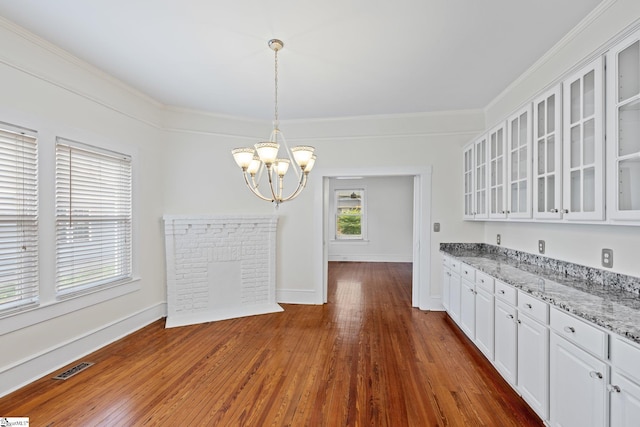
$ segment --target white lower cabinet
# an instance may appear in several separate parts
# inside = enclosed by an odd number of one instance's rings
[[[449,279],[449,308],[448,312],[450,316],[455,322],[459,324],[460,320],[460,304],[461,284],[461,280],[460,275],[451,271],[451,275]]]
[[[608,388],[610,395],[610,427],[636,427],[640,425],[640,385],[628,379],[624,376],[614,371],[611,377],[611,383]]]
[[[475,344],[485,355],[489,360],[493,360],[494,356],[494,299],[493,295],[477,286],[475,296]]]
[[[517,312],[515,307],[497,299],[495,305],[495,326],[494,365],[501,374],[511,385],[515,387],[517,379],[517,357],[518,353],[517,336],[518,329],[517,322]]]
[[[475,306],[476,292],[474,283],[468,281],[463,279],[462,282],[460,299],[461,303],[460,312],[460,327],[471,340],[475,340],[475,313],[476,311]]]
[[[548,419],[549,399],[549,331],[548,326],[542,324],[519,311],[518,316],[518,341],[517,388],[525,400],[542,419]]]
[[[600,360],[553,332],[551,336],[550,345],[550,425],[556,427],[606,427],[606,409],[608,370],[606,363]]]

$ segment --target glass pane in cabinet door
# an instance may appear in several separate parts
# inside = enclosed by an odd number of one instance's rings
[[[526,148],[521,148],[519,151],[519,179],[525,179],[527,174],[527,152]]]
[[[497,163],[496,160],[492,160],[491,162],[490,171],[490,184],[492,187],[496,185],[496,167]]]
[[[584,122],[583,135],[583,156],[584,154],[583,163],[585,165],[589,165],[595,163],[595,131],[594,124],[595,126],[594,118]]]
[[[572,212],[581,212],[581,171],[577,170],[571,172],[570,182],[571,194],[571,199],[570,203]]]
[[[553,135],[552,135],[547,138],[546,155],[547,153],[547,166],[546,171],[550,173],[555,171],[555,139]]]
[[[570,152],[570,164],[571,168],[573,168],[581,166],[581,136],[580,127],[581,126],[577,125],[571,128]]]
[[[525,212],[526,210],[527,185],[527,181],[526,180],[520,182],[519,196],[519,208],[518,212]]]
[[[515,182],[511,184],[511,212],[518,212],[518,184],[519,183]]]
[[[618,155],[621,156],[640,152],[640,100],[636,100],[619,108],[618,151],[619,151]]]
[[[519,142],[520,146],[525,146],[527,141],[527,137],[526,133],[528,124],[528,113],[524,113],[520,116],[519,121]]]
[[[547,128],[546,133],[550,133],[555,131],[555,95],[551,95],[547,101],[547,119],[546,117],[547,124]]]
[[[502,157],[497,160],[496,184],[498,185],[502,185],[503,183],[503,172],[502,174],[503,168],[503,162],[504,164]]]
[[[518,148],[520,144],[518,140],[519,134],[518,121],[517,119],[512,121],[511,126],[511,149],[514,150]]]
[[[583,112],[582,117],[585,118],[592,116],[595,112],[595,71],[593,70],[584,76],[583,87],[584,94],[583,105]]]
[[[547,210],[555,209],[556,208],[555,203],[555,175],[551,175],[547,177],[547,186],[546,191],[547,199],[546,206]]]
[[[518,176],[518,151],[515,151],[511,153],[511,176],[510,180],[513,181],[517,180]]]
[[[588,168],[585,168],[583,172],[583,212],[591,212],[595,211],[595,169],[592,167]]]
[[[485,213],[486,211],[486,202],[485,191],[482,191],[478,193],[477,205],[478,207],[478,213]]]
[[[623,101],[632,97],[640,93],[640,41],[637,41],[618,54],[618,102]]]
[[[575,123],[581,119],[581,112],[580,103],[581,97],[580,84],[580,80],[575,80],[570,86],[570,95],[571,99],[570,110],[570,123]]]
[[[503,129],[499,129],[497,132],[497,155],[502,157],[503,153],[503,142],[504,140]]]
[[[537,211],[540,212],[544,212],[546,211],[545,204],[545,179],[544,177],[540,177],[539,179],[538,177],[538,207]]]
[[[546,133],[545,119],[546,115],[545,110],[545,101],[542,101],[537,104],[537,115],[538,119],[537,128],[537,133],[538,135],[542,135]]]
[[[620,211],[629,210],[640,210],[640,159],[636,158],[620,161],[618,164],[618,174],[619,188],[618,207]]]
[[[503,189],[502,187],[498,187],[496,188],[497,196],[496,213],[501,213],[504,211],[504,207],[503,203],[504,203]]]
[[[497,154],[496,139],[496,135],[495,133],[491,135],[490,140],[490,156],[491,158],[495,158]]]
[[[538,164],[537,171],[538,175],[543,174],[544,174],[546,170],[545,163],[545,146],[546,146],[544,137],[537,142],[538,147],[537,166]]]

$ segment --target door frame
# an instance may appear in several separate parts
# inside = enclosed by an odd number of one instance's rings
[[[413,257],[412,292],[412,306],[423,310],[436,309],[440,305],[439,296],[431,297],[431,236],[430,232],[431,216],[431,207],[432,165],[417,167],[387,167],[315,169],[313,175],[315,185],[314,200],[313,238],[314,252],[314,290],[320,303],[327,303],[328,295],[328,242],[330,238],[329,233],[329,178],[344,177],[373,177],[396,176],[413,176],[414,180],[413,199]]]

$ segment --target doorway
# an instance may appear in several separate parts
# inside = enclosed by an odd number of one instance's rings
[[[322,302],[326,304],[328,296],[328,243],[330,239],[330,214],[329,210],[330,192],[330,178],[345,177],[376,177],[409,176],[413,177],[413,224],[412,257],[412,306],[427,310],[434,306],[431,302],[430,270],[431,252],[430,232],[431,214],[431,179],[432,169],[430,165],[423,167],[404,167],[388,168],[346,169],[318,170],[314,172],[316,178],[314,210],[315,214],[314,221],[316,253],[321,254],[316,259],[315,275],[316,279],[316,290],[322,297]]]

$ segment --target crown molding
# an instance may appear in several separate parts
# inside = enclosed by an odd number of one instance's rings
[[[541,68],[582,33],[619,0],[604,0],[570,31],[530,67],[496,96],[483,110],[484,114],[488,111],[504,98],[507,94]]]

